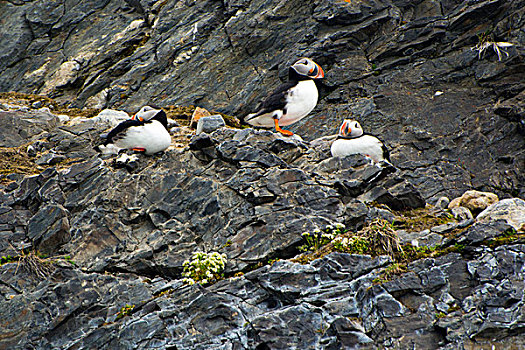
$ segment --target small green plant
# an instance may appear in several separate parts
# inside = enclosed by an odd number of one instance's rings
[[[373,282],[376,283],[381,284],[390,281],[395,275],[399,275],[403,273],[407,272],[407,268],[405,264],[395,263],[393,263],[383,270],[380,277],[374,279]]]
[[[220,248],[220,249],[228,247],[232,245],[232,241],[229,239],[228,239],[225,244],[223,244]]]
[[[18,255],[12,256],[13,255],[0,256],[0,266],[8,263],[12,263],[16,262],[30,272],[34,273],[40,277],[44,277],[50,273],[54,269],[49,265],[58,263],[62,259],[75,266],[75,262],[71,260],[71,256],[67,255],[61,256],[50,257],[46,254],[41,253],[37,251],[21,250]]]
[[[390,278],[393,276],[407,271],[406,265],[397,263],[393,263],[384,270],[383,273],[386,276],[384,277]]]
[[[75,266],[76,264],[72,259],[70,255],[65,255],[63,258],[69,263]]]
[[[402,251],[397,235],[393,227],[393,224],[385,220],[378,219],[373,221],[356,235],[352,237],[339,237],[334,240],[334,248],[339,251],[356,254],[373,254],[378,255],[383,254],[387,254],[393,257],[395,253]]]
[[[280,260],[279,258],[274,258],[276,259],[269,259],[268,262],[269,265],[272,265],[276,262]]]
[[[175,290],[170,288],[155,295],[153,296],[156,298],[161,297],[165,295],[171,295]]]
[[[121,308],[119,312],[117,314],[116,320],[118,320],[126,316],[128,316],[131,314],[135,307],[135,305],[131,305],[127,304],[125,306]]]
[[[6,255],[8,256],[2,256],[0,259],[0,266],[5,264],[10,263],[17,261],[18,261],[18,257],[16,256]]]
[[[324,230],[314,229],[312,233],[308,232],[303,232],[302,236],[304,240],[304,244],[298,248],[299,250],[305,252],[311,251],[315,251],[321,248],[321,247],[330,243],[339,235],[345,233],[346,231],[344,224],[337,223],[333,226],[331,225],[327,225]]]
[[[440,313],[436,313],[436,318],[438,319],[446,317],[446,314],[443,312],[438,312]]]
[[[195,252],[192,256],[191,260],[184,261],[183,266],[184,269],[182,274],[184,278],[183,282],[191,285],[196,283],[205,284],[211,283],[224,277],[223,273],[226,262],[226,255],[215,252],[209,253],[199,252]]]
[[[458,252],[460,252],[464,250],[465,246],[461,244],[456,243],[454,246],[453,251]]]
[[[334,247],[337,251],[358,254],[364,254],[368,251],[370,246],[369,241],[365,237],[359,236],[352,237],[339,237],[334,240]]]
[[[454,306],[450,306],[447,311],[447,313],[450,313],[461,309],[461,307],[457,305],[452,305]]]

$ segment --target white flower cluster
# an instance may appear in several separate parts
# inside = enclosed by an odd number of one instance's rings
[[[335,236],[333,233],[322,233],[321,236],[322,239],[326,239],[331,241],[332,240],[336,237]]]
[[[353,241],[354,240],[347,238],[349,237],[338,237],[334,240],[334,244],[342,245],[340,246],[344,249],[348,248],[348,247]]]
[[[303,232],[302,236],[305,241],[305,244],[298,248],[303,251],[314,251],[318,249],[322,246],[327,244],[331,242],[340,234],[346,232],[344,223],[337,223],[333,225],[327,225],[324,230],[318,228],[314,229],[312,233],[307,232]]]
[[[224,269],[227,261],[225,254],[220,254],[216,252],[208,253],[200,252],[196,252],[192,255],[191,260],[185,260],[183,263],[183,282],[191,285],[197,283],[206,284],[218,278]]]

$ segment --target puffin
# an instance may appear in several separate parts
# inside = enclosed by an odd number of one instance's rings
[[[123,149],[133,150],[138,152],[142,152],[148,155],[163,151],[169,147],[171,143],[171,137],[168,130],[166,113],[162,109],[149,106],[144,106],[130,119],[122,122],[109,132],[104,143],[95,149],[105,154],[116,153]]]
[[[391,165],[389,152],[384,143],[374,136],[364,132],[358,121],[346,119],[343,122],[339,130],[339,133],[336,139],[331,146],[331,153],[333,157],[342,157],[355,154],[361,154],[371,159],[373,163],[385,162]]]
[[[318,99],[318,91],[314,80],[324,78],[324,71],[319,65],[309,58],[301,58],[292,65],[289,69],[289,81],[281,85],[260,103],[257,112],[247,115],[244,119],[244,121],[256,127],[272,128],[273,126],[279,132],[287,136],[292,136],[293,132],[281,129],[281,126],[286,126],[296,122],[308,115],[313,110],[317,103]]]

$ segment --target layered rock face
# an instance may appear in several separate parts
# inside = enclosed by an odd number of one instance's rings
[[[327,77],[319,84],[320,100],[312,114],[290,128],[306,142],[265,131],[225,128],[195,136],[161,154],[120,161],[99,156],[93,148],[115,120],[109,115],[89,119],[60,115],[35,103],[31,108],[0,103],[0,316],[0,349],[80,349],[316,349],[387,348],[447,349],[489,347],[508,349],[525,347],[522,334],[525,327],[523,283],[525,252],[524,238],[525,196],[524,37],[525,1],[481,0],[289,1],[16,1],[0,2],[0,90],[42,94],[55,98],[56,104],[82,108],[118,108],[133,113],[145,103],[193,105],[240,117],[253,110],[259,100],[286,78],[288,66],[300,56],[311,57],[324,68]],[[392,223],[400,243],[417,252],[400,267],[393,257],[334,252],[319,259],[299,257],[303,232],[340,222],[355,234],[379,217]],[[343,118],[357,118],[365,130],[379,136],[390,149],[396,170],[372,165],[363,157],[331,158],[327,141],[307,142],[335,132]],[[473,189],[497,193],[500,199],[475,218],[468,212],[427,209],[447,221],[408,228],[399,225],[401,212],[435,203],[444,195],[453,198]],[[226,278],[212,285],[185,285],[182,281],[183,262],[196,251],[216,251],[227,254]]]
[[[523,154],[525,126],[523,114],[524,48],[523,20],[525,4],[523,0],[454,1],[450,0],[386,1],[214,1],[94,1],[11,1],[0,4],[3,13],[0,70],[0,91],[15,91],[45,94],[76,107],[116,107],[135,111],[145,103],[198,105],[232,115],[243,116],[254,109],[258,101],[285,79],[288,66],[300,56],[313,57],[326,71],[326,80],[320,84],[321,100],[313,114],[292,128],[308,139],[334,133],[343,118],[358,118],[365,130],[379,135],[392,149],[392,158],[414,184],[422,184],[425,197],[434,201],[441,195],[458,196],[472,187],[502,195],[523,197],[525,158]],[[510,42],[514,46],[502,47],[501,62],[491,42]]]
[[[106,128],[107,118],[74,118],[64,123],[47,111],[2,111],[2,117],[13,121],[5,127],[6,135],[20,135],[30,122],[34,132],[21,139],[10,138],[14,150],[32,149],[36,154],[29,158],[44,164],[37,175],[10,174],[2,176],[0,216],[1,254],[0,312],[4,321],[0,336],[0,347],[14,349],[30,348],[249,349],[299,349],[388,348],[455,349],[461,346],[523,346],[523,266],[525,255],[523,240],[525,201],[515,198],[495,203],[480,214],[480,221],[469,219],[431,224],[424,230],[396,228],[395,234],[406,250],[424,253],[421,259],[409,259],[402,269],[389,257],[334,252],[319,259],[305,258],[294,259],[304,241],[301,233],[336,223],[343,224],[355,234],[365,224],[380,217],[396,223],[396,213],[425,206],[424,197],[398,171],[373,165],[359,155],[342,158],[330,158],[328,142],[316,141],[315,146],[267,131],[225,128],[193,137],[187,146],[151,156],[101,158],[92,148]],[[212,285],[185,285],[181,275],[184,261],[197,251],[217,251],[227,256],[226,278]],[[59,157],[58,163],[41,161]],[[447,219],[447,214],[436,209],[436,213]]]

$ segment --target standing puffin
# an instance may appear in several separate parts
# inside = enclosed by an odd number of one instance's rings
[[[361,154],[371,159],[375,164],[385,160],[390,165],[389,152],[385,145],[376,137],[372,135],[364,133],[358,121],[346,119],[341,125],[337,139],[331,144],[331,153],[333,157],[342,157],[355,154]]]
[[[167,118],[166,114],[162,109],[158,109],[148,106],[144,106],[129,120],[122,122],[118,125],[108,134],[104,143],[96,148],[103,153],[118,153],[121,149],[125,149],[137,151],[150,155],[167,149],[171,143],[171,137],[167,129]]]
[[[316,105],[318,100],[318,91],[315,83],[313,79],[319,79],[324,77],[324,73],[321,67],[311,59],[307,58],[301,58],[289,68],[289,81],[281,85],[260,104],[256,113],[252,113],[245,117],[245,121],[253,126],[269,128],[275,127],[277,131],[288,136],[294,135],[291,131],[281,129],[281,126],[286,126],[298,121],[310,113]]]

